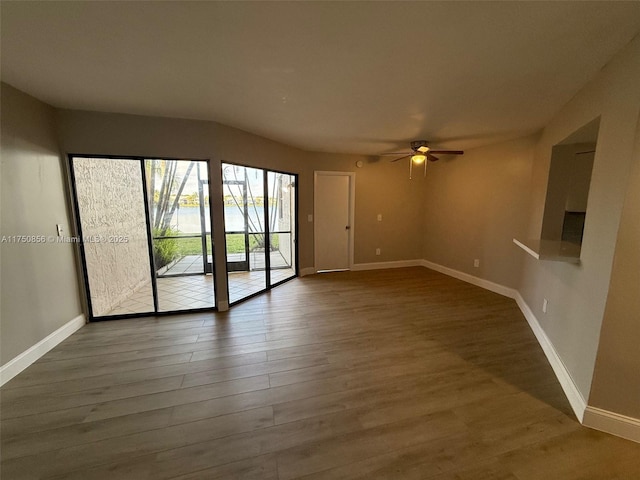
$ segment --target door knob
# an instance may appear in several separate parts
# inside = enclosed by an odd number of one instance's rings
[[[346,230],[350,230],[350,226],[346,226],[345,228]]]

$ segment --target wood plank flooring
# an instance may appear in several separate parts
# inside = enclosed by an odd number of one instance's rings
[[[582,427],[575,419],[553,373],[526,322],[513,301],[422,267],[379,271],[331,273],[297,279],[233,308],[230,312],[88,324],[0,390],[2,479],[281,479],[579,480],[628,480],[640,478],[640,445]]]

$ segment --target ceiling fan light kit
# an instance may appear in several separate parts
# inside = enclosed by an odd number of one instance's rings
[[[412,177],[412,168],[414,163],[418,164],[421,162],[417,162],[413,160],[413,157],[417,156],[419,155],[416,155],[412,156],[410,163],[409,161],[410,169],[410,173],[409,178],[411,181]],[[426,176],[426,166],[428,162],[427,163],[424,159],[421,161],[424,165],[424,171],[423,176],[427,177]],[[423,156],[425,155],[421,155],[425,158],[427,158]]]
[[[425,161],[427,157],[426,156],[426,155],[421,152],[413,155],[412,155],[411,159],[413,163],[419,164]]]

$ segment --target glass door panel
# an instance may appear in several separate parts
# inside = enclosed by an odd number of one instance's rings
[[[152,228],[154,267],[158,297],[158,311],[163,312],[215,307],[215,303],[210,234],[210,209],[208,195],[208,176],[207,163],[203,161],[150,159],[145,161],[149,203],[149,222]]]
[[[295,175],[275,172],[268,172],[267,176],[268,190],[268,199],[270,251],[269,274],[270,284],[275,284],[295,276],[296,272],[295,259],[295,205]]]
[[[264,171],[257,169],[228,164],[222,164],[223,183],[225,230],[227,254],[227,274],[229,290],[229,302],[233,303],[266,289],[267,285],[266,271],[265,226]]]
[[[150,254],[145,209],[141,163],[137,160],[125,159],[72,157],[71,168],[77,211],[82,254],[89,301],[90,314],[91,318],[119,315],[128,315],[154,312],[154,299],[150,263]]]

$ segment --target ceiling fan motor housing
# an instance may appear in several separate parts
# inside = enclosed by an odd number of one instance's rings
[[[417,150],[421,147],[427,147],[427,143],[429,143],[425,140],[417,140],[411,142],[411,149],[414,151],[419,151]]]

